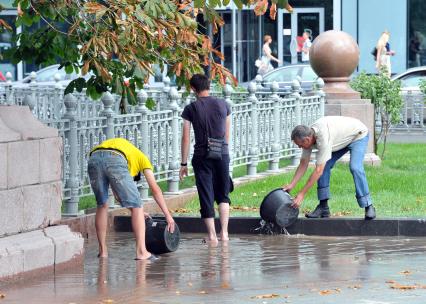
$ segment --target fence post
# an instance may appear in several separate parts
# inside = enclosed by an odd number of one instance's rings
[[[63,88],[62,84],[61,84],[56,76],[58,74],[55,74],[55,98],[57,102],[53,102],[52,104],[53,110],[53,118],[56,119],[60,118],[61,116],[61,112],[63,104],[64,103],[59,102],[62,98]]]
[[[137,93],[138,105],[136,108],[136,113],[140,113],[141,117],[140,130],[142,139],[141,142],[141,149],[145,155],[149,156],[149,142],[151,141],[149,137],[148,114],[148,109],[145,104],[148,97],[146,91],[141,90]],[[148,194],[149,187],[144,176],[142,174],[140,185],[141,185],[140,190],[141,200],[147,200],[149,195]]]
[[[65,200],[64,216],[77,216],[79,212],[78,211],[79,197],[78,188],[79,184],[78,171],[78,140],[76,115],[77,103],[76,98],[71,94],[67,94],[64,99],[65,111],[63,118],[68,120],[69,127],[67,131],[65,131],[65,137],[68,141],[69,149],[70,147],[69,158],[69,173],[68,178],[66,182],[65,188],[70,190],[69,199]],[[64,146],[66,143],[64,140]]]
[[[231,110],[230,119],[231,121],[229,133],[229,140],[228,145],[230,161],[229,166],[229,173],[232,178],[233,168],[233,160],[232,162],[233,156],[233,149],[234,151],[233,144],[233,137],[234,139],[233,132],[234,134],[233,129],[234,129],[233,124],[233,102],[231,98],[231,93],[232,95],[233,90],[232,86],[228,83],[223,87],[223,94],[225,98],[225,100],[228,104]]]
[[[169,107],[172,111],[172,118],[171,127],[172,135],[171,160],[168,167],[169,172],[168,186],[168,190],[167,194],[179,194],[179,173],[180,165],[179,161],[180,157],[180,150],[179,123],[179,118],[180,108],[177,102],[179,98],[179,94],[175,88],[171,88],[169,94],[169,98],[170,102]]]
[[[106,92],[102,95],[101,99],[104,108],[101,113],[101,115],[106,117],[106,125],[104,131],[105,134],[107,139],[110,139],[115,137],[114,128],[114,112],[112,109],[114,103],[114,99],[110,92]]]
[[[247,175],[257,175],[258,155],[258,100],[255,94],[256,92],[256,84],[253,82],[251,82],[248,87],[249,94],[248,101],[251,102],[251,119],[252,139],[251,144],[249,150],[249,163],[247,167]]]
[[[292,92],[290,96],[295,99],[295,122],[296,126],[301,124],[302,118],[302,110],[301,101],[300,88],[301,90],[300,82],[296,79],[294,79],[292,85]],[[292,159],[292,165],[298,165],[301,156],[301,152],[300,149],[295,148],[295,154]]]
[[[324,82],[322,78],[318,78],[316,81],[316,85],[315,92],[319,97],[320,105],[319,104],[320,110],[319,117],[317,117],[317,119],[324,116],[325,114],[325,93],[323,90],[324,86]]]
[[[104,109],[101,111],[101,115],[106,117],[106,125],[104,129],[104,133],[106,137],[106,139],[110,139],[115,137],[114,128],[114,119],[115,113],[113,109],[112,108],[114,104],[114,99],[111,93],[109,92],[104,92],[101,98],[101,100],[103,104]],[[109,195],[108,202],[109,208],[115,208],[115,200],[111,189],[109,189]]]
[[[273,143],[271,149],[272,155],[272,159],[269,163],[269,171],[275,171],[279,170],[280,153],[281,147],[281,135],[280,106],[280,98],[277,93],[279,88],[278,83],[274,81],[271,85],[272,96],[271,97],[274,103],[273,106],[273,117],[274,121],[273,126]]]
[[[12,81],[13,77],[11,72],[7,72],[6,75],[5,94],[5,104],[14,105],[15,103],[13,99],[13,90]]]

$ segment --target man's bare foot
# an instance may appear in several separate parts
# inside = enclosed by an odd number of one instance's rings
[[[219,239],[221,241],[229,241],[229,237],[228,233],[222,233],[221,231]]]
[[[108,253],[106,252],[100,253],[102,252],[98,253],[97,257],[100,258],[107,258],[108,257]]]
[[[216,238],[210,239],[212,238],[204,238],[202,241],[203,244],[206,244],[210,246],[214,246],[214,247],[218,245],[218,239]]]
[[[160,258],[156,256],[153,254],[149,253],[147,254],[141,255],[136,257],[135,260],[154,261],[159,259]]]

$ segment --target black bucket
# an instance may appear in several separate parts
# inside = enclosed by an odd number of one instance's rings
[[[263,200],[260,209],[260,215],[263,220],[267,222],[271,222],[276,224],[284,228],[292,225],[297,219],[299,213],[299,209],[291,207],[293,200],[289,194],[281,188],[279,188],[270,192]]]
[[[156,254],[160,254],[177,251],[180,239],[180,232],[178,227],[175,222],[175,228],[173,233],[170,233],[167,229],[167,221],[149,218],[145,220],[146,224],[146,247],[149,252]]]

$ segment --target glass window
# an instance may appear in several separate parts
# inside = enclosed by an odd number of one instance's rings
[[[400,79],[401,81],[401,85],[403,88],[408,87],[415,87],[419,86],[419,81],[421,80],[425,80],[426,78],[426,71],[421,71],[413,73],[412,73],[408,75],[404,76]]]
[[[269,74],[264,76],[264,81],[269,82],[275,81],[278,82],[290,82],[294,80],[297,76],[299,71],[299,67],[291,67],[287,68],[279,69]]]
[[[53,66],[55,67],[50,67],[45,69],[38,72],[37,73],[37,79],[36,77],[37,82],[41,82],[54,81],[54,76],[55,74],[59,74],[60,75],[60,79],[63,80],[67,79],[66,73],[64,69],[57,70],[57,66]]]
[[[15,23],[16,15],[1,15],[0,18],[4,20],[7,24],[11,26],[13,30],[12,32],[6,30],[0,33],[0,54],[4,52],[13,46],[13,38],[16,32]],[[0,79],[4,80],[7,72],[13,73],[12,74],[13,79],[16,79],[16,66],[8,61],[0,58],[0,72],[3,77],[0,76]]]
[[[305,81],[315,81],[318,77],[317,75],[310,66],[306,66],[308,67],[303,68],[302,80]]]
[[[426,1],[422,0],[409,0],[409,33],[407,45],[408,45],[408,66],[411,67],[426,65],[426,22],[425,24],[426,16]]]

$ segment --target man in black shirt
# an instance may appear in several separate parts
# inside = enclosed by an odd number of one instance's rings
[[[215,245],[219,244],[215,229],[214,220],[215,215],[214,204],[214,200],[218,203],[221,226],[220,238],[223,242],[228,240],[229,203],[230,205],[229,193],[230,189],[229,166],[230,161],[228,147],[230,127],[230,107],[224,100],[209,96],[210,84],[208,79],[205,75],[195,74],[190,81],[191,88],[195,93],[197,97],[196,101],[186,106],[183,111],[182,116],[184,120],[183,127],[181,148],[182,160],[180,172],[181,181],[188,174],[187,163],[190,141],[190,129],[192,123],[194,130],[195,138],[194,153],[192,161],[200,203],[200,213],[206,225],[208,236],[206,240],[209,244]],[[223,139],[224,141],[222,147],[221,159],[210,159],[208,156],[208,138]]]

